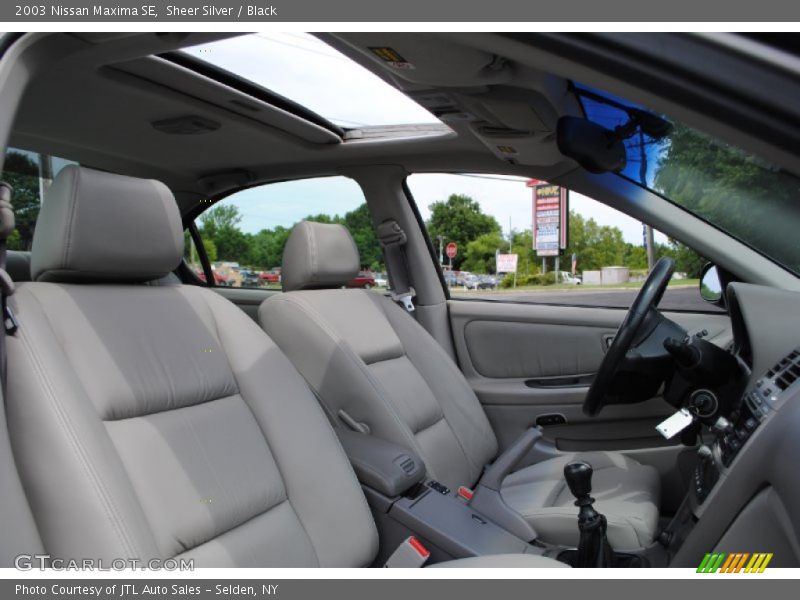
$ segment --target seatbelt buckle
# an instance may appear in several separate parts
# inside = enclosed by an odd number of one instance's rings
[[[416,295],[414,288],[410,287],[407,292],[399,294],[395,293],[394,291],[390,291],[390,295],[393,301],[401,303],[405,309],[409,312],[414,312],[415,308],[413,301]]]
[[[410,536],[400,544],[384,564],[384,568],[421,568],[430,557],[430,551],[414,536]]]

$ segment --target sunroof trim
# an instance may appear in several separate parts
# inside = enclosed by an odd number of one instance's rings
[[[247,95],[257,100],[264,102],[332,132],[340,138],[344,138],[345,130],[317,113],[294,101],[265,87],[206,61],[197,58],[183,51],[161,53],[158,57],[211,79]]]
[[[193,70],[213,72],[213,77],[231,78],[240,89],[251,86],[271,95],[275,101],[323,120],[341,132],[367,127],[384,126],[442,124],[441,120],[403,91],[370,68],[311,34],[284,32],[270,33],[253,33],[185,47],[178,54],[180,60],[190,57]]]

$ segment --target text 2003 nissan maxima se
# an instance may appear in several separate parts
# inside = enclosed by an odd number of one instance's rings
[[[707,553],[761,557],[740,567],[798,566],[800,486],[793,470],[800,455],[800,347],[799,157],[797,59],[776,40],[733,36],[353,33],[307,37],[363,78],[320,79],[314,107],[281,90],[281,73],[254,71],[264,38],[226,34],[9,34],[2,39],[0,136],[5,148],[2,214],[6,247],[3,421],[0,425],[0,558],[9,567],[21,556],[110,565],[115,561],[199,566],[698,567]],[[429,173],[472,173],[512,181],[536,180],[593,198],[655,228],[705,261],[693,304],[667,305],[676,258],[665,255],[653,263],[628,309],[568,302],[530,302],[489,289],[450,296],[437,247],[452,241],[424,220],[407,181]],[[347,122],[329,109],[344,100],[354,106],[374,83],[420,112],[415,123],[384,105],[384,121]],[[333,177],[345,179],[365,204],[342,217],[332,185],[281,200],[277,185],[310,186]],[[389,272],[388,291],[347,287],[360,270]],[[285,228],[279,212],[289,204],[313,215]],[[281,287],[258,285],[257,273],[279,271]],[[220,210],[234,194],[248,194],[245,210]],[[483,246],[470,241],[458,250],[472,260]],[[239,226],[241,215],[263,220],[247,231]],[[570,289],[577,300],[589,285]]]

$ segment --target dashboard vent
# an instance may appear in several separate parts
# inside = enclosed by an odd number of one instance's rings
[[[775,385],[782,391],[788,388],[800,378],[800,349],[796,349],[767,372],[767,376],[774,381]]]

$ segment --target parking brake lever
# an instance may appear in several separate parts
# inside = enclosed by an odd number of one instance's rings
[[[506,477],[542,436],[541,428],[536,427],[532,427],[527,430],[509,447],[490,465],[485,470],[478,484],[493,490],[500,491],[502,483]]]
[[[538,536],[531,526],[520,514],[505,503],[500,493],[502,482],[506,477],[542,436],[541,428],[532,427],[527,430],[490,465],[485,470],[474,491],[473,497],[469,502],[470,506],[513,534],[529,543]]]

